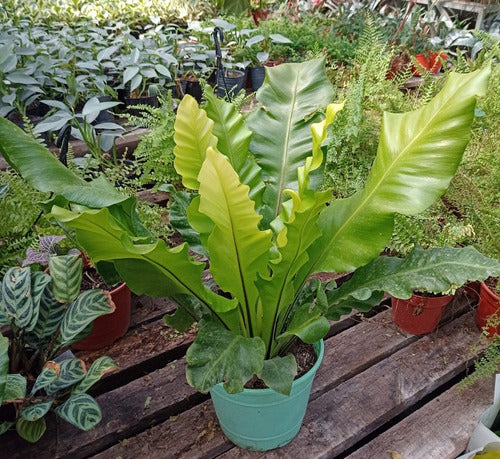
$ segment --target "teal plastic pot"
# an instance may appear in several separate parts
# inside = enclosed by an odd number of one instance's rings
[[[324,351],[324,345],[322,340],[314,344],[318,359],[309,372],[293,382],[291,394],[287,396],[278,393],[271,389],[246,389],[242,392],[235,394],[228,394],[224,389],[222,383],[214,386],[210,392],[219,423],[226,437],[239,447],[255,451],[265,451],[283,446],[290,442],[299,431],[305,414],[314,377],[323,357]]]

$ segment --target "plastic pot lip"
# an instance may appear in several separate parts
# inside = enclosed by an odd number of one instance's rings
[[[321,363],[324,355],[324,340],[322,339],[313,344],[315,348],[317,355],[317,359],[315,363],[312,368],[299,378],[293,381],[292,385],[296,385],[299,384],[310,376],[315,374]],[[252,394],[266,394],[275,393],[277,392],[270,388],[258,389],[254,389],[244,388],[243,391],[235,394],[227,394],[229,395]],[[226,392],[223,387],[223,383],[217,383],[211,390],[217,389],[222,390],[225,394]]]

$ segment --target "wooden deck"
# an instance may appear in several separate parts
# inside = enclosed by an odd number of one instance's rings
[[[493,380],[485,380],[458,395],[456,385],[471,364],[472,347],[478,343],[480,334],[475,324],[473,304],[462,294],[447,309],[446,315],[437,331],[429,335],[418,337],[401,332],[392,321],[390,309],[385,301],[368,316],[351,315],[333,324],[325,343],[325,356],[317,374],[303,425],[297,437],[285,447],[267,453],[251,453],[233,446],[224,436],[219,428],[209,396],[195,392],[185,381],[183,356],[194,335],[194,330],[181,335],[164,326],[160,317],[173,306],[166,300],[136,299],[132,326],[127,335],[114,345],[98,353],[78,353],[89,362],[103,353],[115,359],[121,368],[109,375],[96,386],[94,392],[103,411],[103,421],[93,430],[82,432],[61,420],[49,416],[47,432],[39,443],[30,445],[9,432],[0,438],[0,458],[100,458],[258,458],[391,458],[391,451],[397,452],[405,459],[454,458],[464,450],[481,413],[493,402]]]

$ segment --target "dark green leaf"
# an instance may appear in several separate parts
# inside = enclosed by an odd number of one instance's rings
[[[36,421],[27,421],[21,417],[17,421],[16,425],[16,429],[19,435],[24,439],[31,443],[35,443],[41,438],[44,433],[46,429],[46,424],[44,418],[39,419]]]
[[[266,385],[280,394],[289,395],[291,391],[293,381],[297,373],[297,365],[294,355],[289,354],[284,357],[280,357],[278,356],[265,361],[261,372],[256,374],[266,383]]]

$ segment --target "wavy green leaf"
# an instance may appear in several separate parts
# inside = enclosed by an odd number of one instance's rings
[[[215,226],[207,241],[211,260],[210,269],[215,280],[223,291],[229,292],[239,301],[246,324],[245,328],[253,335],[252,326],[256,321],[256,308],[258,293],[255,284],[258,275],[267,275],[267,267],[268,253],[271,247],[271,231],[259,231],[258,226],[261,216],[255,212],[254,203],[248,196],[248,186],[242,185],[236,173],[225,156],[214,150],[210,147],[198,177],[200,182],[200,203],[199,210],[212,220]],[[225,251],[220,250],[225,245]]]
[[[45,418],[42,418],[35,421],[28,421],[20,417],[16,423],[16,430],[19,436],[31,443],[35,443],[44,435],[46,428]]]
[[[70,254],[66,255],[49,257],[49,268],[52,281],[52,291],[55,298],[62,303],[69,303],[75,300],[79,294],[82,278],[83,261],[82,260],[80,254]]]
[[[120,225],[107,208],[96,211],[89,211],[79,214],[54,206],[51,215],[75,230],[80,244],[85,248],[88,255],[96,262],[104,260],[112,260],[121,277],[136,294],[147,293],[151,296],[174,296],[180,294],[187,294],[196,297],[207,309],[216,311],[221,314],[235,310],[236,302],[219,296],[205,287],[202,281],[204,263],[196,262],[189,258],[187,245],[183,244],[172,249],[167,246],[163,240],[158,240],[153,243],[144,243],[144,239],[134,237]],[[232,317],[225,315],[226,320],[225,325],[231,329],[238,329],[239,325],[236,315]],[[136,275],[141,271],[141,276]]]
[[[64,315],[60,324],[60,334],[59,338],[61,346],[71,343],[91,322],[100,316],[114,312],[115,306],[111,299],[110,293],[102,290],[95,289],[85,291],[78,296],[75,301],[69,305]]]
[[[115,362],[111,358],[106,356],[102,356],[93,362],[82,380],[77,384],[73,387],[71,393],[74,394],[84,393],[91,387],[106,373],[118,368]]]
[[[297,374],[297,364],[294,356],[290,354],[283,357],[276,357],[264,361],[262,370],[257,374],[266,384],[270,388],[284,395],[289,395],[291,391],[293,381]]]
[[[324,337],[330,329],[330,323],[314,305],[309,303],[306,303],[299,306],[295,309],[290,322],[287,326],[286,331],[277,337],[277,340],[293,336],[297,336],[305,343],[313,344]]]
[[[317,112],[333,99],[333,88],[325,73],[323,58],[298,64],[290,64],[267,69],[266,81],[257,94],[257,99],[263,105],[248,117],[247,124],[253,133],[250,148],[262,170],[263,179],[266,183],[266,189],[263,196],[264,202],[272,208],[275,216],[279,213],[283,190],[289,188],[297,190],[297,168],[303,165],[306,158],[311,155],[311,135],[310,128],[313,123],[320,121],[321,117]],[[320,182],[316,178],[312,178],[314,187]]]
[[[72,202],[96,208],[103,207],[122,202],[130,198],[120,193],[110,184],[101,178],[95,180],[91,182],[86,182],[67,168],[46,148],[11,122],[4,118],[0,118],[0,153],[10,165],[16,170],[33,186],[41,192],[53,192],[64,197]]]
[[[87,394],[77,394],[72,396],[64,403],[56,408],[56,413],[63,419],[80,429],[85,431],[89,430],[99,423],[102,418],[102,414],[98,404],[97,403],[94,398]]]
[[[425,250],[420,247],[416,246],[406,258],[402,259],[394,257],[379,257],[368,264],[356,270],[352,278],[336,290],[329,292],[328,298],[330,307],[329,316],[333,315],[339,307],[343,307],[343,301],[351,301],[351,297],[358,301],[366,301],[370,299],[374,292],[386,292],[395,297],[402,298],[410,298],[414,290],[438,293],[442,293],[465,284],[467,281],[483,280],[491,276],[496,276],[500,274],[500,262],[486,257],[472,247],[458,248],[447,247],[430,249]]]
[[[445,191],[456,170],[470,136],[470,126],[473,119],[476,96],[484,94],[490,72],[489,67],[469,74],[451,74],[440,93],[427,105],[418,110],[402,114],[385,114],[378,151],[364,189],[351,197],[333,202],[322,214],[319,223],[323,236],[314,243],[310,251],[311,264],[309,272],[332,271],[342,272],[351,270],[368,262],[379,254],[392,234],[394,213],[413,214],[423,211]]]
[[[187,94],[179,104],[176,119],[174,126],[175,129],[174,140],[176,144],[174,151],[175,156],[174,165],[176,170],[182,178],[182,183],[186,188],[195,189],[199,188],[198,174],[205,158],[206,151],[209,146],[214,147],[217,145],[217,139],[212,133],[213,121],[208,118],[205,111],[199,108],[198,104],[194,98]]]
[[[53,403],[54,402],[51,400],[40,402],[29,405],[25,408],[20,411],[20,415],[24,420],[29,421],[36,421],[44,417],[45,415],[50,409]]]
[[[16,327],[23,328],[29,325],[32,318],[33,310],[33,300],[31,294],[31,271],[29,267],[24,268],[14,267],[7,270],[2,283],[2,302],[9,316],[13,317]]]
[[[205,320],[199,321],[199,331],[197,337],[186,353],[186,376],[189,384],[201,392],[206,392],[217,383],[224,382],[224,389],[229,393],[241,392],[245,383],[256,373],[260,372],[263,365],[265,353],[265,344],[259,337],[247,338],[233,333],[222,328],[215,323]]]

